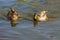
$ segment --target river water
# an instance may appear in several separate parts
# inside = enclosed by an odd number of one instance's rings
[[[9,7],[13,7],[16,11],[18,13],[28,16],[27,14],[30,12],[38,12],[43,10],[47,10],[48,11],[47,14],[51,17],[51,21],[45,22],[39,22],[39,25],[38,23],[37,27],[34,28],[32,22],[31,21],[23,20],[19,20],[18,22],[19,24],[15,27],[11,27],[9,22],[4,20],[0,19],[0,40],[60,40],[60,0],[22,0],[24,1],[20,0],[21,1],[17,0],[0,0],[0,10],[1,12],[0,13],[2,13],[1,9],[2,10],[8,11],[9,9]]]

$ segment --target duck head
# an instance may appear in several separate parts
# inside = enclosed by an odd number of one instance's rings
[[[15,10],[12,8],[10,8],[10,12],[15,13]]]
[[[36,27],[38,23],[37,19],[36,18],[37,15],[36,14],[38,13],[34,13],[33,18],[33,23],[34,27]]]

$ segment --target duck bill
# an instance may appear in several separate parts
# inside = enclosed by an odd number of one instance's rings
[[[11,27],[16,27],[16,23],[13,22],[15,21],[10,21]]]

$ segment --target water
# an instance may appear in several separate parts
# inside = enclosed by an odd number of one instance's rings
[[[51,16],[51,20],[47,22],[39,22],[39,23],[36,28],[34,28],[32,22],[24,20],[19,20],[18,22],[19,24],[15,27],[11,27],[8,21],[3,21],[5,20],[0,19],[0,40],[60,40],[60,13],[59,15],[60,11],[60,0],[24,0],[20,2],[21,1],[13,0],[0,0],[0,11],[4,10],[7,11],[9,10],[9,7],[13,7],[16,11],[18,13],[28,16],[29,13],[32,12],[30,13],[37,12],[44,10],[47,10],[48,11],[47,15],[48,14],[50,18]],[[1,11],[0,13],[2,13]]]

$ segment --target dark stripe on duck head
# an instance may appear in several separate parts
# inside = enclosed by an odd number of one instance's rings
[[[12,8],[10,8],[10,11],[13,13],[15,13],[15,10]]]

